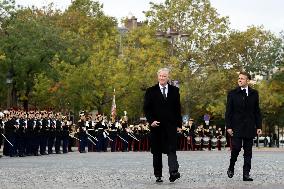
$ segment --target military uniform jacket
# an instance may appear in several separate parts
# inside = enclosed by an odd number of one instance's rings
[[[233,129],[233,136],[236,137],[252,138],[256,136],[256,129],[260,129],[261,127],[262,120],[259,105],[259,96],[257,91],[249,87],[248,90],[248,97],[245,91],[242,91],[240,87],[228,92],[226,111],[225,116],[225,120],[227,129]]]

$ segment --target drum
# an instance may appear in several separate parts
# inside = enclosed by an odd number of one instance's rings
[[[224,148],[227,144],[227,143],[226,139],[223,135],[220,140],[222,148],[223,146]]]
[[[206,136],[202,138],[203,142],[203,145],[209,145],[209,137]]]
[[[195,142],[195,145],[201,145],[201,137],[198,136],[194,138]]]
[[[212,147],[216,147],[217,145],[217,141],[218,141],[216,137],[213,137],[211,140],[211,145]]]

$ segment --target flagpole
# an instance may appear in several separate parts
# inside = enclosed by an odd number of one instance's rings
[[[115,122],[116,110],[115,94],[115,87],[113,93],[113,98],[111,110],[111,117],[113,124]]]

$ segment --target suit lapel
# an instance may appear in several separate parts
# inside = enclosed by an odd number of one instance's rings
[[[167,99],[171,99],[170,98],[172,94],[172,86],[168,84],[168,90]]]
[[[158,96],[161,100],[164,100],[164,98],[160,89],[159,85],[158,83],[155,87],[156,92]]]
[[[248,87],[248,97],[252,96],[254,91],[253,91],[251,87]]]

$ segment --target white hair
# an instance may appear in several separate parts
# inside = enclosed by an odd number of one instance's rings
[[[161,74],[159,73],[162,72],[166,72],[168,75],[170,73],[170,69],[168,68],[162,68],[158,70],[157,75]]]

